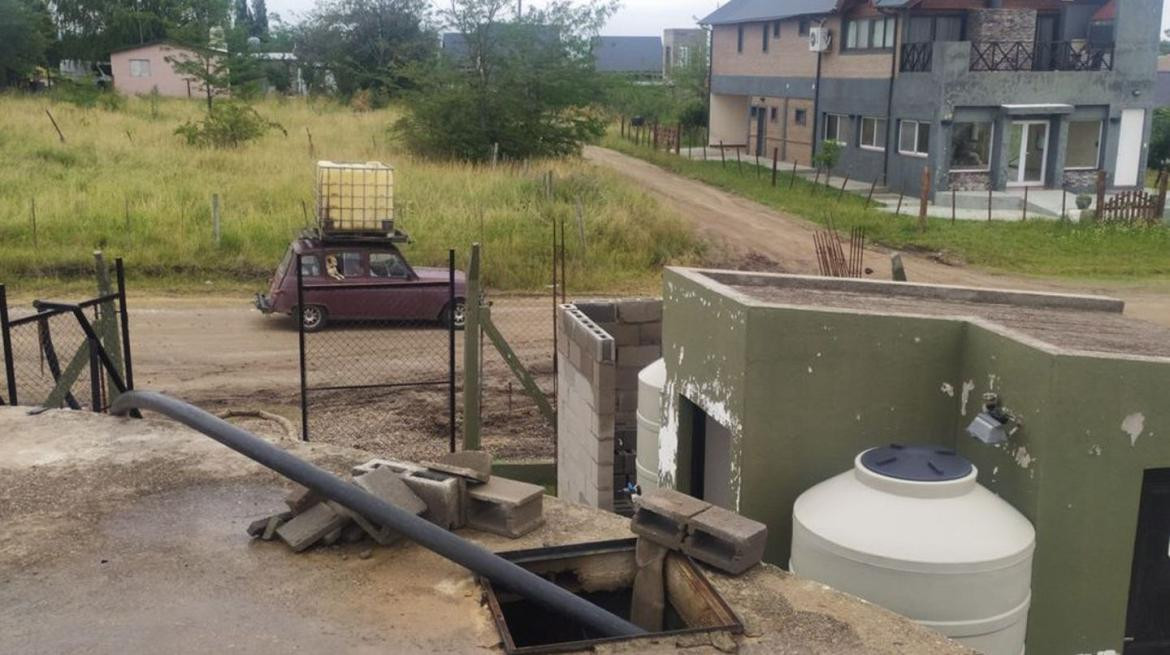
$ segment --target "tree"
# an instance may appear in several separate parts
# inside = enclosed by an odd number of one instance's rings
[[[436,48],[436,34],[431,25],[431,8],[428,0],[323,0],[297,30],[295,51],[297,57],[307,68],[331,74],[338,92],[347,97],[360,90],[369,91],[382,97],[411,86],[413,82],[406,72],[416,63],[433,58]],[[324,75],[318,75],[318,86]]]
[[[252,0],[251,27],[250,35],[264,40],[268,40],[269,32],[268,15],[265,0]]]
[[[1170,108],[1157,108],[1154,112],[1151,132],[1147,163],[1149,167],[1161,170],[1170,165]]]
[[[242,26],[250,30],[253,22],[253,15],[249,8],[247,0],[234,0],[234,26],[238,27]]]
[[[47,57],[52,39],[52,26],[47,7],[38,0],[0,0],[0,88],[16,83],[25,78],[37,67],[48,63]]]
[[[1162,55],[1170,54],[1170,29],[1168,29],[1163,32],[1163,38],[1160,42],[1160,48],[1159,52]]]
[[[407,96],[407,113],[395,126],[412,150],[434,156],[479,160],[489,157],[497,143],[500,155],[511,158],[557,156],[579,152],[582,143],[597,137],[604,131],[605,118],[591,107],[603,92],[603,79],[594,71],[590,40],[617,6],[608,0],[591,0],[577,5],[568,0],[553,0],[541,9],[529,7],[524,15],[507,22],[501,17],[513,7],[511,0],[452,0],[452,8],[442,14],[448,24],[463,35],[463,48],[417,70],[420,89]]]

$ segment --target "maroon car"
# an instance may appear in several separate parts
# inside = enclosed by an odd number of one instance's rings
[[[452,304],[449,292],[449,271],[445,268],[411,267],[392,240],[338,240],[303,237],[292,243],[271,280],[269,294],[256,296],[256,305],[262,312],[294,315],[298,305],[297,276],[293,263],[300,254],[304,293],[304,308],[301,315],[305,331],[317,331],[333,320],[374,320],[435,321],[462,329],[465,317],[465,275],[457,270],[455,274],[455,298]]]

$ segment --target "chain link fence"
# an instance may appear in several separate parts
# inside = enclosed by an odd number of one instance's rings
[[[455,340],[464,315],[455,282],[453,255],[450,267],[442,271],[412,271],[386,276],[378,276],[377,264],[361,254],[338,279],[326,274],[318,253],[298,255],[297,291],[300,323],[301,388],[303,438],[383,452],[390,456],[420,459],[450,450],[455,434]]]

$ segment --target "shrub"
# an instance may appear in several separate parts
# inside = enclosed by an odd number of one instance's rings
[[[125,105],[125,98],[112,90],[99,88],[94,82],[79,82],[67,79],[61,79],[55,83],[49,95],[56,101],[65,102],[83,108],[92,108],[97,106],[110,111],[116,111],[122,109]]]
[[[184,137],[188,145],[204,147],[233,148],[260,137],[273,129],[278,129],[287,136],[287,133],[280,124],[264,118],[250,106],[239,102],[223,101],[214,105],[209,114],[201,121],[189,121],[176,129],[175,133]]]
[[[825,169],[831,172],[836,165],[840,157],[841,151],[841,146],[837,141],[823,140],[817,153],[813,158],[813,162],[814,166]]]
[[[1086,193],[1076,195],[1075,203],[1078,209],[1085,210],[1091,206],[1093,202],[1093,196]]]

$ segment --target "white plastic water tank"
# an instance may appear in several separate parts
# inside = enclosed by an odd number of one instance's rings
[[[814,486],[799,497],[794,506],[790,570],[796,574],[855,595],[903,615],[987,655],[1020,655],[1024,650],[1035,534],[1032,524],[1013,507],[977,483],[977,470],[968,460],[950,450],[938,447],[893,445],[865,451],[856,457],[853,469]]]
[[[662,409],[663,395],[666,378],[666,367],[663,359],[659,359],[643,369],[638,376],[636,459],[637,482],[644,492],[658,487],[658,463],[659,433],[662,422]]]

